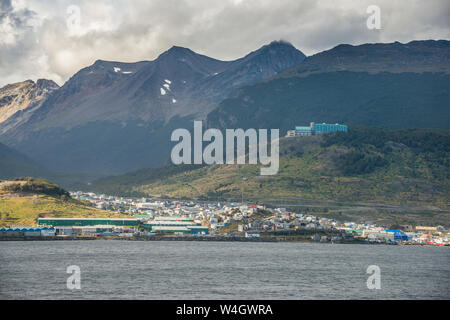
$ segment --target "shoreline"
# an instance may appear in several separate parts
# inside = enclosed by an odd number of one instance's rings
[[[88,240],[97,240],[120,241],[199,241],[206,242],[204,241],[219,242],[297,242],[320,243],[316,241],[308,239],[298,239],[279,237],[245,238],[247,237],[203,237],[199,236],[195,237],[171,236],[156,236],[147,237],[143,236],[133,237],[112,237],[108,236],[104,237],[99,236],[91,237],[87,236],[81,237],[77,237],[45,236],[36,236],[26,237],[23,236],[19,237],[0,237],[0,241],[65,241]],[[364,241],[352,240],[354,241],[349,241],[335,242],[338,243],[367,243]],[[320,242],[322,243],[333,243],[329,241],[327,242]]]
[[[370,243],[364,240],[351,240],[336,242],[327,241],[327,242],[316,241],[309,239],[277,238],[256,238],[234,237],[153,237],[94,237],[74,237],[46,236],[42,237],[33,236],[29,237],[0,237],[0,241],[75,241],[82,240],[125,241],[185,241],[216,242],[254,242],[265,243],[272,242],[270,243],[278,242],[314,243],[333,244],[356,244],[379,245],[390,245],[388,246],[397,245],[428,246],[432,247],[437,245],[414,243]]]

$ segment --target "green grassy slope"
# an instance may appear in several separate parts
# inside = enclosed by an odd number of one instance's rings
[[[37,226],[37,218],[42,217],[125,217],[127,216],[99,209],[91,206],[87,203],[70,198],[68,192],[54,184],[43,179],[25,178],[0,182],[0,227],[15,226]]]
[[[214,199],[240,198],[244,195],[246,199],[266,199],[291,198],[353,202],[363,201],[394,204],[410,204],[433,205],[447,207],[450,188],[449,170],[450,133],[446,131],[428,130],[399,130],[393,131],[370,128],[351,128],[349,133],[323,136],[287,138],[281,140],[280,151],[280,169],[278,174],[273,176],[260,176],[258,165],[216,165],[199,167],[189,166],[142,170],[133,173],[97,180],[90,188],[95,191],[117,194],[125,194]]]

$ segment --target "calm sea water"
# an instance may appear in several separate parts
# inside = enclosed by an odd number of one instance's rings
[[[74,241],[45,241],[19,242],[0,242],[0,298],[7,299],[317,299],[450,299],[450,248],[436,247],[291,243],[200,242]],[[81,271],[81,290],[67,290],[66,282],[69,275],[65,271],[69,265],[78,265]],[[366,283],[369,276],[366,272],[368,265],[378,265],[381,270],[381,290],[368,290]]]

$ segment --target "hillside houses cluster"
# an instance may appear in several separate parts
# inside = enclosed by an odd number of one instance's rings
[[[385,226],[351,222],[341,222],[330,218],[315,216],[311,214],[290,212],[285,208],[268,208],[258,205],[249,205],[238,203],[229,203],[194,201],[162,200],[153,200],[149,198],[131,198],[102,195],[77,191],[70,194],[74,198],[91,202],[93,206],[103,209],[126,213],[142,222],[143,225],[152,225],[155,229],[155,221],[169,220],[171,223],[164,222],[164,227],[157,228],[158,232],[168,232],[179,233],[181,227],[190,227],[179,220],[188,221],[197,228],[204,227],[202,235],[209,234],[213,236],[223,228],[228,226],[233,222],[237,224],[237,234],[244,234],[249,237],[258,237],[265,232],[276,232],[304,230],[321,233],[321,237],[316,234],[311,238],[317,241],[339,241],[353,238],[362,239],[371,243],[395,243],[399,242],[408,243],[446,245],[449,241],[449,233],[441,226],[434,227],[426,226],[403,226],[401,230],[393,230]],[[236,231],[225,233],[229,236],[236,235]],[[333,236],[322,236],[328,232]]]
[[[152,220],[157,217],[166,216],[180,216],[193,219],[209,225],[212,230],[216,230],[229,224],[232,220],[239,221],[255,212],[259,208],[256,206],[250,206],[233,203],[229,203],[223,204],[219,202],[210,203],[189,201],[161,200],[153,200],[149,198],[131,198],[102,195],[98,195],[94,193],[77,191],[78,192],[71,192],[71,196],[76,199],[88,201],[94,206],[101,209],[125,213],[127,213],[143,220]]]

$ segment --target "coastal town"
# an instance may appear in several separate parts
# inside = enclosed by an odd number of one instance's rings
[[[305,207],[295,209],[257,203],[245,202],[242,197],[242,202],[159,199],[146,197],[142,198],[123,197],[82,191],[67,192],[59,190],[63,197],[69,197],[87,205],[88,215],[83,217],[77,216],[56,217],[52,215],[39,214],[34,225],[28,227],[9,225],[5,228],[0,229],[0,240],[23,239],[116,239],[139,240],[195,240],[218,241],[293,241],[333,243],[404,244],[443,246],[450,246],[450,231],[439,225],[379,224],[363,221],[349,221],[311,210]],[[286,137],[297,137],[317,135],[348,131],[348,127],[342,124],[312,123],[308,126],[296,126],[294,130],[288,130]],[[2,184],[7,187],[34,181],[25,179],[24,181],[7,181]],[[110,217],[90,215],[89,210],[93,210],[112,213]],[[57,186],[49,186],[51,190],[58,190]]]
[[[122,197],[78,191],[70,193],[72,198],[90,203],[93,207],[122,214],[125,218],[62,218],[42,217],[37,220],[38,227],[13,227],[0,229],[0,239],[48,237],[58,239],[88,239],[97,238],[153,240],[189,240],[272,241],[304,241],[328,243],[410,244],[423,245],[448,246],[450,242],[450,232],[441,226],[419,226],[403,225],[393,229],[389,226],[356,223],[351,221],[338,221],[334,219],[313,215],[306,212],[293,212],[281,207],[269,207],[257,204],[208,202],[190,200],[159,200],[148,198]]]

